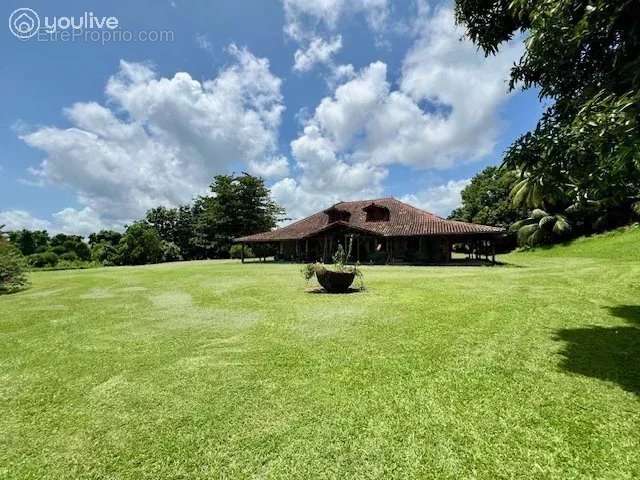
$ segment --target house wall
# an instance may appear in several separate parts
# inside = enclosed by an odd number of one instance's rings
[[[448,238],[438,237],[406,237],[386,238],[363,235],[357,235],[353,241],[351,257],[351,261],[359,261],[364,264],[373,263],[414,263],[445,262],[450,259],[450,244]],[[284,241],[279,243],[278,254],[278,260],[312,262],[319,261],[330,262],[340,242],[346,248],[345,232],[332,232],[312,238],[297,241]]]
[[[417,263],[440,262],[447,262],[450,258],[450,247],[448,239],[441,237],[422,237],[417,236],[413,237],[407,237],[393,238],[391,249],[393,263]]]

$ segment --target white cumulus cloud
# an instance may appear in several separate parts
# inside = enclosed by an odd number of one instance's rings
[[[260,161],[250,161],[248,167],[249,173],[265,178],[274,178],[283,177],[289,174],[289,163],[287,158],[283,156],[276,156]]]
[[[79,229],[89,221],[107,225],[120,225],[143,215],[147,209],[160,205],[173,206],[190,201],[194,195],[204,192],[213,175],[226,171],[238,161],[255,170],[262,170],[270,176],[285,175],[288,171],[286,163],[277,153],[277,135],[284,106],[280,90],[281,80],[272,74],[267,60],[256,57],[247,50],[232,46],[228,49],[234,61],[213,79],[201,82],[182,71],[169,78],[159,77],[150,65],[121,61],[120,71],[109,79],[106,86],[107,106],[92,102],[75,104],[64,111],[71,124],[71,128],[45,127],[20,136],[26,143],[45,152],[46,156],[39,168],[33,172],[38,179],[73,189],[81,206],[79,210],[62,210],[56,219],[67,226],[74,222]]]
[[[306,49],[299,49],[295,52],[293,69],[300,72],[306,72],[310,70],[317,64],[326,64],[331,62],[332,56],[342,48],[342,37],[339,35],[332,39],[327,41],[319,37],[315,38],[311,41]]]
[[[425,189],[424,191],[403,196],[400,200],[425,210],[443,217],[447,217],[453,210],[461,205],[461,191],[470,184],[471,179],[462,179],[460,180],[451,180],[444,184]]]
[[[0,226],[4,224],[5,226],[4,230],[9,231],[26,229],[29,230],[46,230],[53,234],[61,233],[87,236],[91,233],[104,229],[109,229],[122,230],[123,226],[115,224],[111,225],[103,223],[100,217],[89,206],[79,210],[72,208],[66,208],[52,215],[52,220],[39,218],[24,210],[12,210],[0,211]]]
[[[302,46],[294,54],[294,69],[301,72],[306,72],[310,70],[317,64],[331,64],[331,57],[342,48],[342,37],[334,35],[342,18],[353,15],[362,15],[371,30],[379,35],[385,29],[390,10],[389,0],[283,0],[285,15],[285,25],[284,30],[289,37]]]
[[[331,31],[336,29],[341,18],[351,14],[363,14],[369,26],[374,30],[379,30],[383,28],[389,14],[390,6],[388,0],[283,0],[286,21],[285,30],[288,35],[297,40],[304,39],[314,35],[316,30],[320,28]]]
[[[45,230],[51,228],[51,222],[32,216],[29,212],[22,210],[7,210],[3,211],[0,211],[0,226],[5,225],[4,230],[9,231],[25,229],[32,230]]]
[[[427,12],[417,25],[415,42],[404,59],[401,77],[396,88],[388,78],[387,64],[377,61],[357,72],[352,68],[344,67],[344,81],[336,86],[333,94],[321,100],[312,115],[306,118],[303,130],[291,144],[293,157],[300,175],[296,178],[285,178],[274,186],[274,195],[286,205],[293,204],[292,217],[299,217],[319,207],[323,197],[325,206],[333,201],[379,195],[384,191],[383,182],[391,165],[403,165],[415,169],[448,169],[461,163],[481,159],[493,151],[500,128],[497,109],[508,99],[507,77],[510,66],[522,54],[521,42],[510,43],[497,56],[485,58],[470,41],[463,38],[464,32],[456,25],[451,8],[441,8],[433,12]],[[410,198],[424,205],[431,194],[449,192],[439,205],[429,200],[434,210],[446,213],[457,204],[463,180],[445,185],[448,190],[429,190]]]

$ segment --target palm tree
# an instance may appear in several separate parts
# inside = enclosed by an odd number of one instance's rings
[[[533,210],[529,218],[516,222],[510,227],[510,231],[517,232],[518,242],[519,246],[535,246],[551,242],[555,239],[567,236],[572,230],[572,226],[566,216],[561,214],[550,214],[538,208]]]

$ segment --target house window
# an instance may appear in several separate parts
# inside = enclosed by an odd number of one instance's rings
[[[350,216],[351,215],[348,211],[333,208],[324,212],[328,215],[328,223],[332,223],[340,221],[349,222]]]
[[[390,213],[388,208],[379,205],[371,204],[363,209],[366,213],[366,222],[374,222],[389,221],[390,217]]]

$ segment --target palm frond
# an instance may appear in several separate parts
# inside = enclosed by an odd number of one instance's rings
[[[555,223],[552,230],[554,234],[560,236],[564,236],[570,233],[572,229],[571,225],[565,217],[558,215]]]
[[[549,214],[543,210],[539,208],[535,208],[531,213],[531,218],[538,221],[545,217],[549,216]]]
[[[541,230],[547,231],[551,231],[557,221],[557,216],[548,215],[543,217],[539,220],[539,226]]]

